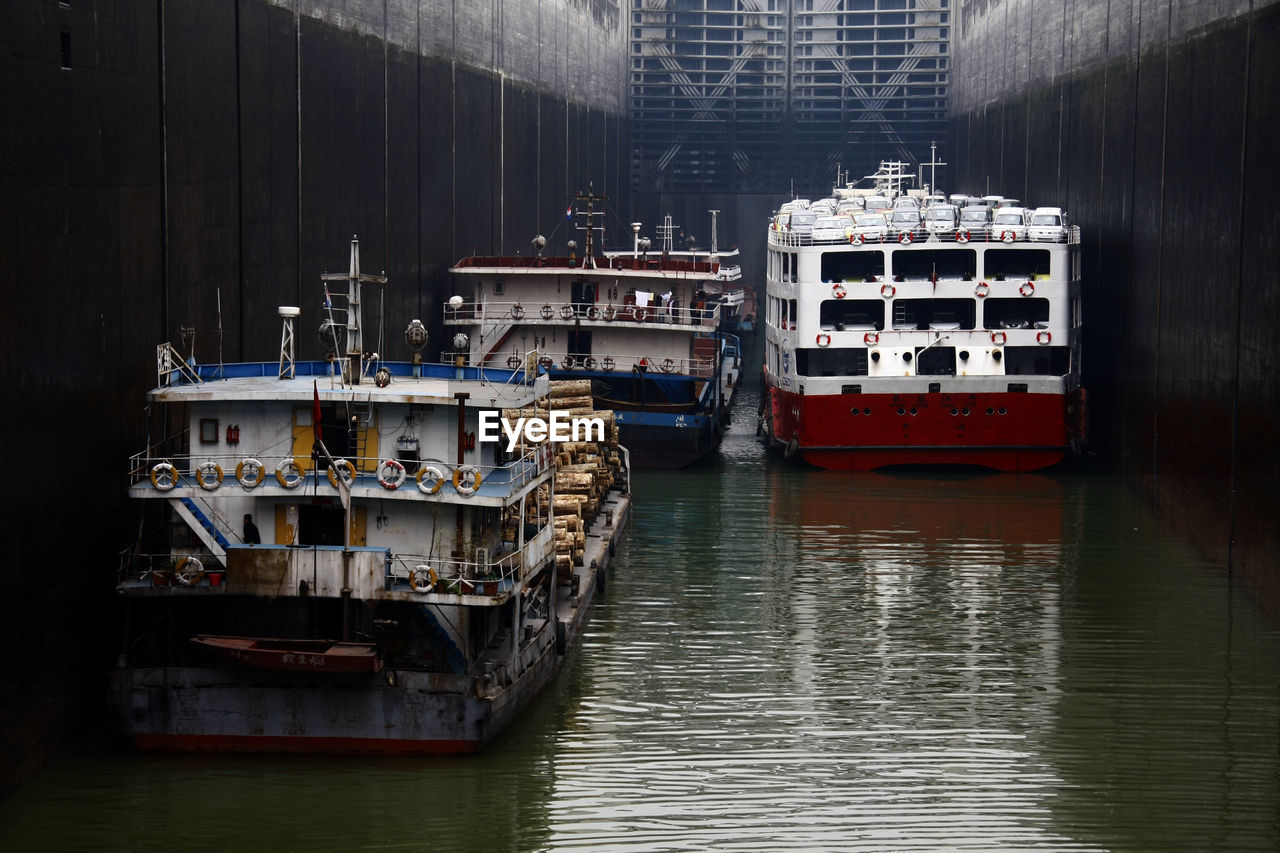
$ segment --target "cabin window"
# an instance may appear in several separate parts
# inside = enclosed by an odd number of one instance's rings
[[[880,299],[869,300],[827,299],[820,304],[820,328],[827,330],[884,330],[884,300]]]
[[[1012,279],[1032,279],[1038,276],[1050,276],[1050,251],[1046,249],[1023,249],[987,248],[984,257],[984,277],[995,280]]]
[[[976,308],[974,299],[940,299],[896,299],[893,304],[893,330],[938,330],[975,329]]]
[[[505,281],[501,278],[494,279],[493,290],[494,295],[503,295],[505,292]]]
[[[855,348],[799,348],[796,352],[797,373],[802,376],[826,377],[864,375],[868,375],[867,349],[860,347]]]
[[[884,251],[867,250],[859,251],[823,252],[821,259],[821,279],[826,282],[856,282],[869,281],[885,275]]]
[[[796,321],[798,314],[797,299],[787,300],[787,319],[786,328],[793,331],[796,327]]]
[[[1006,346],[1004,349],[1005,375],[1022,375],[1063,376],[1069,372],[1069,348],[1054,346]]]
[[[1019,297],[1015,298],[988,298],[984,301],[983,312],[983,328],[992,329],[1046,328],[1049,320],[1050,308],[1049,299],[1036,297]]]
[[[916,350],[915,371],[917,375],[954,375],[956,371],[956,352],[954,347],[921,347]]]
[[[219,437],[219,423],[218,419],[208,418],[204,418],[199,420],[199,439],[201,444],[214,444],[218,443]]]
[[[975,277],[977,268],[976,249],[967,249],[950,248],[933,250],[904,250],[894,252],[892,257],[893,275],[905,279],[940,279],[967,280]]]

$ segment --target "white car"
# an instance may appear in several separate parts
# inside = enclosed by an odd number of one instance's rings
[[[848,239],[852,225],[852,220],[847,216],[818,216],[812,227],[811,237],[814,242],[825,241],[843,241]]]
[[[1025,208],[1017,207],[1005,207],[995,209],[990,231],[992,239],[1009,242],[1026,239],[1030,217],[1029,213]]]
[[[924,214],[924,229],[930,233],[951,233],[957,230],[958,222],[958,211],[954,206],[947,204],[939,204],[926,208]]]
[[[856,214],[850,237],[852,242],[867,241],[882,241],[887,233],[889,227],[888,222],[883,213],[875,212]]]
[[[991,228],[992,211],[984,205],[971,205],[963,208],[960,213],[958,231],[967,233],[970,239],[985,239]]]
[[[1068,214],[1059,207],[1038,207],[1032,212],[1028,234],[1029,240],[1038,241],[1067,242],[1069,222]]]

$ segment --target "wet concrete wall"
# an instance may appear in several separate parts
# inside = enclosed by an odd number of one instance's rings
[[[970,0],[960,6],[954,77],[956,191],[986,190],[1068,208],[1083,229],[1086,325],[1084,375],[1092,397],[1092,445],[1105,460],[1125,470],[1159,509],[1179,524],[1204,552],[1252,591],[1271,612],[1280,615],[1279,461],[1272,446],[1280,432],[1280,353],[1273,343],[1280,318],[1278,171],[1273,149],[1280,123],[1275,93],[1280,77],[1280,4],[1242,1],[1192,2],[1185,0],[1073,0],[1052,4],[1023,0]]]
[[[277,358],[280,338],[279,305],[301,305],[300,357],[318,357],[319,277],[324,270],[346,270],[351,235],[360,236],[364,269],[389,275],[385,354],[407,358],[402,329],[415,316],[434,329],[429,351],[439,351],[438,307],[447,296],[448,265],[469,252],[524,251],[539,231],[563,246],[565,204],[588,181],[617,200],[623,192],[626,51],[620,10],[612,0],[299,0],[290,3],[261,0],[17,0],[0,11],[6,122],[0,123],[0,285],[7,298],[0,344],[8,410],[3,433],[17,487],[4,491],[0,664],[7,677],[0,709],[0,788],[27,773],[68,733],[98,730],[111,642],[103,639],[120,552],[137,522],[123,498],[128,457],[145,444],[144,393],[155,384],[155,346],[194,328],[194,351],[201,361]]]

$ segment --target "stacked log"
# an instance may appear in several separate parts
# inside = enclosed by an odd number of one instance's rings
[[[538,400],[534,406],[502,411],[501,416],[512,424],[520,417],[549,420],[552,409],[568,417],[600,418],[604,425],[604,441],[551,441],[555,472],[553,489],[543,485],[539,490],[538,509],[544,516],[549,511],[553,516],[557,574],[561,581],[571,578],[573,567],[583,565],[586,533],[611,488],[623,484],[622,457],[618,445],[618,430],[613,410],[595,410],[590,380],[552,381],[549,396]],[[517,445],[516,453],[526,453],[541,441]]]

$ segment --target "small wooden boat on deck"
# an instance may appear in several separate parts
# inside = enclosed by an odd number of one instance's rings
[[[376,644],[314,640],[207,635],[202,634],[191,637],[190,642],[221,662],[262,670],[324,672],[347,674],[379,672],[382,667],[382,660]]]

